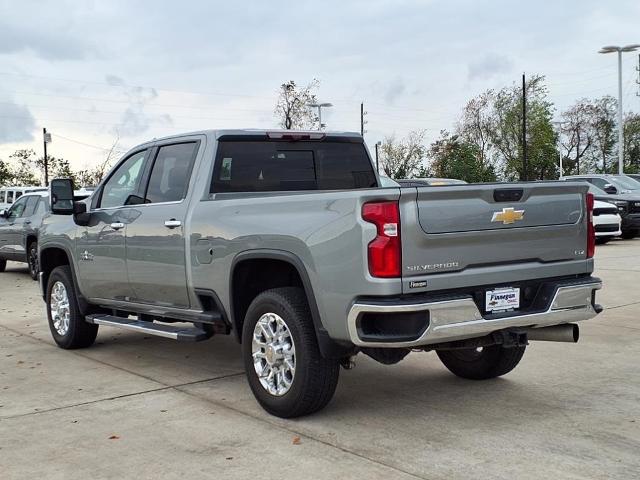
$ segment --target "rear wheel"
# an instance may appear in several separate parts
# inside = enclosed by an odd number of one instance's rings
[[[37,242],[32,240],[28,247],[28,259],[27,257],[29,271],[30,275],[33,280],[37,280],[39,270],[38,255]]]
[[[624,239],[631,239],[635,238],[638,234],[638,230],[624,230],[622,233],[621,237]]]
[[[98,325],[89,324],[85,320],[79,309],[75,292],[71,270],[67,264],[55,268],[49,276],[46,294],[47,313],[50,330],[55,341],[60,348],[69,349],[84,348],[90,346],[94,343],[98,330]]]
[[[4,259],[0,259],[0,272],[4,272],[6,268],[6,260]]]
[[[494,378],[506,374],[515,368],[521,360],[526,348],[525,346],[508,348],[504,348],[500,345],[494,345],[492,346],[479,348],[448,350],[438,350],[437,354],[441,361],[451,372],[460,377],[468,379],[479,380]]]
[[[324,359],[320,353],[306,297],[300,288],[287,287],[268,290],[255,297],[248,310],[243,327],[243,341],[242,348],[246,374],[253,393],[260,405],[268,412],[281,418],[290,418],[311,414],[321,409],[329,403],[336,389],[339,373],[339,361]]]

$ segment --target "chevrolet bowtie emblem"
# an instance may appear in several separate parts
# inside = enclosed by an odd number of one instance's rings
[[[492,217],[491,222],[501,222],[506,225],[507,224],[512,224],[519,220],[522,220],[525,212],[524,210],[513,210],[515,209],[510,207],[508,208],[503,208],[501,212],[494,212]]]

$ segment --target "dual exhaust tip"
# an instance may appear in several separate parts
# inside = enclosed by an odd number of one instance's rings
[[[560,342],[577,343],[579,339],[579,326],[576,324],[563,324],[559,325],[555,325],[546,327],[534,328],[530,328],[526,330],[528,340],[533,341],[547,341]]]

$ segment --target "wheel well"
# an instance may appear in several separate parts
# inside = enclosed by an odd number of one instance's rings
[[[247,310],[254,298],[262,292],[274,288],[291,286],[304,288],[299,272],[292,264],[284,260],[270,259],[249,259],[238,262],[233,271],[231,297],[233,322],[237,338],[241,342],[242,327]]]
[[[27,249],[32,243],[37,241],[37,237],[34,235],[28,235],[26,241]]]
[[[46,287],[49,276],[54,268],[63,265],[69,265],[70,263],[67,254],[63,249],[57,248],[48,248],[40,252],[40,269],[43,273],[43,283]]]

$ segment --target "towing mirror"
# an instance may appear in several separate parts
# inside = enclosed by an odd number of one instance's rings
[[[608,194],[617,194],[618,192],[617,188],[614,185],[610,184],[605,184],[603,190]]]
[[[64,215],[72,215],[74,212],[74,187],[72,179],[53,179],[50,184],[49,198],[50,204],[50,209],[53,214]]]

